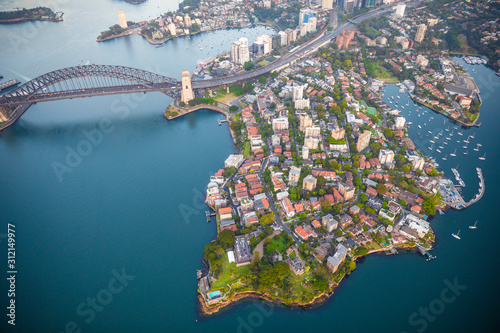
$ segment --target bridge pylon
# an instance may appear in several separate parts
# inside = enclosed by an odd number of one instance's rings
[[[187,70],[183,70],[182,75],[182,82],[181,97],[181,101],[187,104],[190,100],[194,99],[194,94],[192,89],[190,72]]]

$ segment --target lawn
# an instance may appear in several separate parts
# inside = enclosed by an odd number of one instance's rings
[[[251,156],[251,146],[249,141],[244,142],[243,155],[246,159],[247,158]]]
[[[261,60],[263,61],[258,62],[258,65],[263,66],[265,66],[269,64],[270,63],[266,60]]]
[[[275,240],[276,236],[271,239],[271,245],[272,243],[276,251],[280,252],[278,253],[283,253],[285,249],[286,245],[286,241],[284,237],[280,235],[277,240],[276,238]]]
[[[222,257],[223,263],[223,272],[220,278],[215,282],[211,284],[211,289],[218,289],[226,287],[228,284],[232,284],[238,280],[243,276],[249,273],[250,269],[250,265],[239,266],[241,267],[236,267],[236,263],[228,263],[227,253]]]
[[[374,65],[373,66],[373,72],[371,76],[377,79],[379,79],[387,83],[396,83],[400,81],[390,73],[387,69],[376,62],[374,62],[370,64]]]

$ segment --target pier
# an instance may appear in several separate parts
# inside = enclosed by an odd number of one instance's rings
[[[419,245],[417,247],[419,252],[424,256],[428,256],[427,257],[426,261],[429,261],[437,258],[436,256],[432,256],[425,248]]]
[[[470,200],[467,204],[467,205],[471,205],[475,203],[481,199],[485,191],[485,184],[481,168],[479,168],[477,167],[476,169],[478,176],[480,180],[479,185],[479,193],[475,195],[473,199]]]
[[[485,190],[485,183],[481,168],[476,168],[477,173],[480,180],[479,185],[479,193],[474,196],[475,197],[466,203],[462,197],[451,180],[445,179],[441,179],[438,189],[444,200],[446,204],[452,208],[459,210],[463,209],[475,203],[481,199],[484,194]]]
[[[218,119],[218,123],[219,127],[222,123],[225,123],[229,121],[227,119],[221,120],[223,119]]]
[[[206,214],[207,222],[210,222],[211,220],[211,216],[216,216],[216,213],[214,212],[206,211],[205,214]]]

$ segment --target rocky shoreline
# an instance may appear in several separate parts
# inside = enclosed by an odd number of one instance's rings
[[[274,299],[268,295],[261,293],[257,291],[247,291],[239,293],[236,293],[227,300],[218,303],[211,307],[207,306],[204,299],[202,295],[198,293],[197,297],[200,305],[200,312],[205,316],[210,316],[231,305],[235,305],[244,300],[249,299],[264,300],[275,305],[279,305],[284,306],[291,308],[300,308],[304,309],[314,307],[312,306],[320,305],[332,296],[334,289],[339,285],[334,285],[331,292],[327,293],[326,292],[316,297],[311,301],[303,304],[298,302],[287,303],[283,302],[278,299]]]

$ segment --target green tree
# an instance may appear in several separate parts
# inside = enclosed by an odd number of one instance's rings
[[[238,111],[239,107],[235,105],[233,105],[229,107],[229,111],[232,112]]]
[[[377,192],[381,195],[387,192],[387,189],[385,185],[380,183],[377,186]]]
[[[259,78],[259,82],[262,84],[266,82],[267,80],[265,76],[260,76]]]

